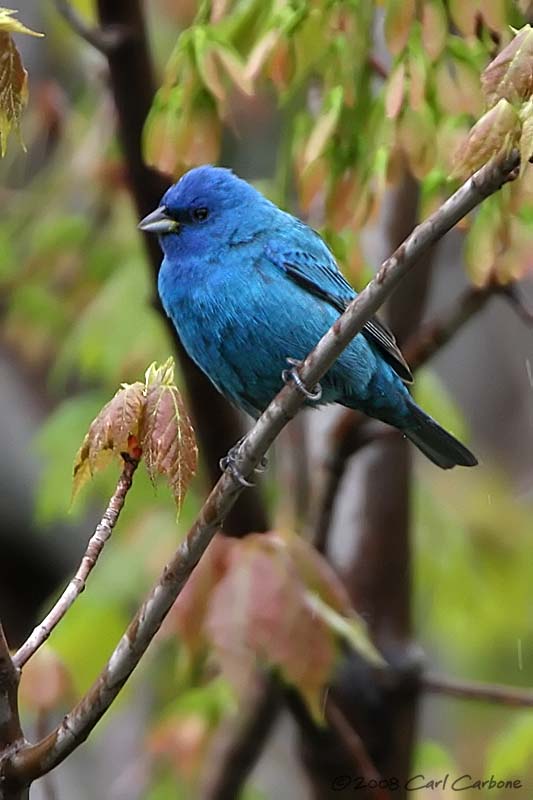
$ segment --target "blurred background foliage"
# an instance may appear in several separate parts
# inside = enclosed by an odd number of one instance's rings
[[[391,193],[407,169],[419,186],[419,219],[435,209],[460,181],[448,179],[470,127],[486,110],[479,73],[531,17],[530,3],[507,0],[382,0],[213,0],[209,2],[154,0],[146,3],[150,43],[161,83],[144,129],[144,158],[172,180],[197,163],[220,162],[253,181],[271,198],[321,229],[354,286],[363,286],[383,255],[383,231]],[[19,2],[20,19],[47,37],[19,42],[30,77],[30,101],[23,125],[27,155],[10,146],[0,168],[0,415],[5,448],[1,468],[4,561],[14,567],[0,594],[1,614],[9,623],[12,642],[21,641],[75,561],[117,478],[116,467],[99,476],[70,508],[72,462],[90,422],[121,382],[140,380],[149,362],[165,360],[173,348],[158,310],[115,136],[115,117],[103,58],[69,30],[53,3]],[[431,664],[458,677],[530,686],[533,678],[532,562],[533,333],[506,308],[486,311],[417,377],[416,396],[446,426],[472,440],[483,461],[477,471],[444,473],[421,464],[417,467],[413,507],[416,635]],[[101,774],[75,795],[81,798],[103,797],[99,779],[113,798],[195,797],[213,737],[236,706],[230,686],[217,674],[210,649],[185,647],[173,616],[120,700],[96,733],[89,752],[59,770],[59,797],[69,796],[73,771],[101,764]],[[168,492],[139,472],[114,537],[83,595],[22,679],[24,713],[37,725],[57,717],[94,679],[142,596],[193,519],[204,493],[200,475],[178,518]],[[525,798],[533,784],[533,712],[428,697],[422,706],[415,768],[426,775],[461,774],[522,778]],[[532,263],[533,170],[471,214],[441,257],[426,317],[451,305],[465,283],[522,281],[526,295]],[[244,797],[307,797],[300,773],[273,743],[256,771]],[[313,487],[333,412],[322,412],[327,424],[305,415],[306,427],[320,442],[308,466],[308,480]],[[283,493],[272,470],[267,494],[273,517],[287,521],[276,505]],[[355,535],[353,519],[340,515],[337,524],[347,552]],[[71,5],[88,20],[96,20],[91,0],[77,0]],[[47,574],[28,587],[27,575]],[[452,796],[428,790],[420,798]],[[284,729],[275,734],[282,743],[291,736]],[[471,796],[506,796],[481,790]]]

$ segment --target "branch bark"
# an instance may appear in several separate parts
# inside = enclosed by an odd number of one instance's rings
[[[159,578],[118,644],[100,676],[80,701],[45,739],[35,745],[21,748],[3,760],[5,775],[26,784],[55,767],[83,742],[112,703],[135,668],[200,558],[244,488],[231,472],[225,472],[207,499],[196,521]],[[422,255],[466,214],[506,182],[516,177],[520,157],[514,152],[504,158],[487,164],[471,178],[430,217],[416,228],[400,247],[382,265],[376,276],[349,306],[345,312],[325,334],[299,368],[300,378],[306,386],[314,387],[354,336]],[[284,386],[246,436],[235,459],[235,467],[245,477],[250,476],[278,434],[299,409],[305,398],[293,383]]]
[[[428,692],[447,695],[467,700],[478,700],[484,702],[496,703],[511,707],[533,707],[533,691],[525,689],[521,689],[499,684],[488,684],[458,680],[443,676],[430,674],[423,675],[421,682],[421,688]]]
[[[1,623],[0,624],[0,797],[4,800],[24,800],[27,795],[23,787],[11,783],[4,772],[2,756],[8,755],[24,744],[24,737],[21,727],[18,709],[18,692],[19,674],[12,660]]]
[[[134,474],[139,462],[124,453],[124,465],[115,490],[101,519],[88,543],[86,550],[76,573],[51,610],[42,621],[32,632],[13,658],[14,665],[20,669],[44,643],[78,597],[84,590],[89,575],[96,563],[106,543],[111,536],[119,517],[125,502],[127,494],[132,484]]]

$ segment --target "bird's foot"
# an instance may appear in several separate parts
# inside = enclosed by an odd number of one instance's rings
[[[240,485],[244,487],[251,487],[255,485],[254,483],[249,481],[242,473],[237,466],[236,462],[238,458],[241,447],[245,437],[243,437],[228,451],[227,455],[220,459],[219,466],[223,472],[229,471]],[[268,460],[266,456],[263,456],[256,468],[253,471],[257,473],[261,473],[265,471],[268,465]]]
[[[322,388],[320,384],[316,384],[311,391],[306,387],[299,375],[298,369],[303,363],[297,359],[287,358],[287,362],[291,365],[291,369],[286,369],[282,371],[282,380],[286,383],[293,381],[301,393],[311,402],[316,402],[320,400],[322,396]]]

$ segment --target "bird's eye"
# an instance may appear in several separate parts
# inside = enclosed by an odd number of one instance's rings
[[[193,210],[192,215],[194,220],[198,222],[202,222],[208,218],[209,214],[208,209],[204,207],[200,207]]]

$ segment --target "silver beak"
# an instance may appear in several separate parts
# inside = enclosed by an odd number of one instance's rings
[[[162,235],[177,232],[181,226],[179,222],[169,217],[168,212],[165,206],[161,206],[142,219],[138,225],[138,228],[143,231]]]

